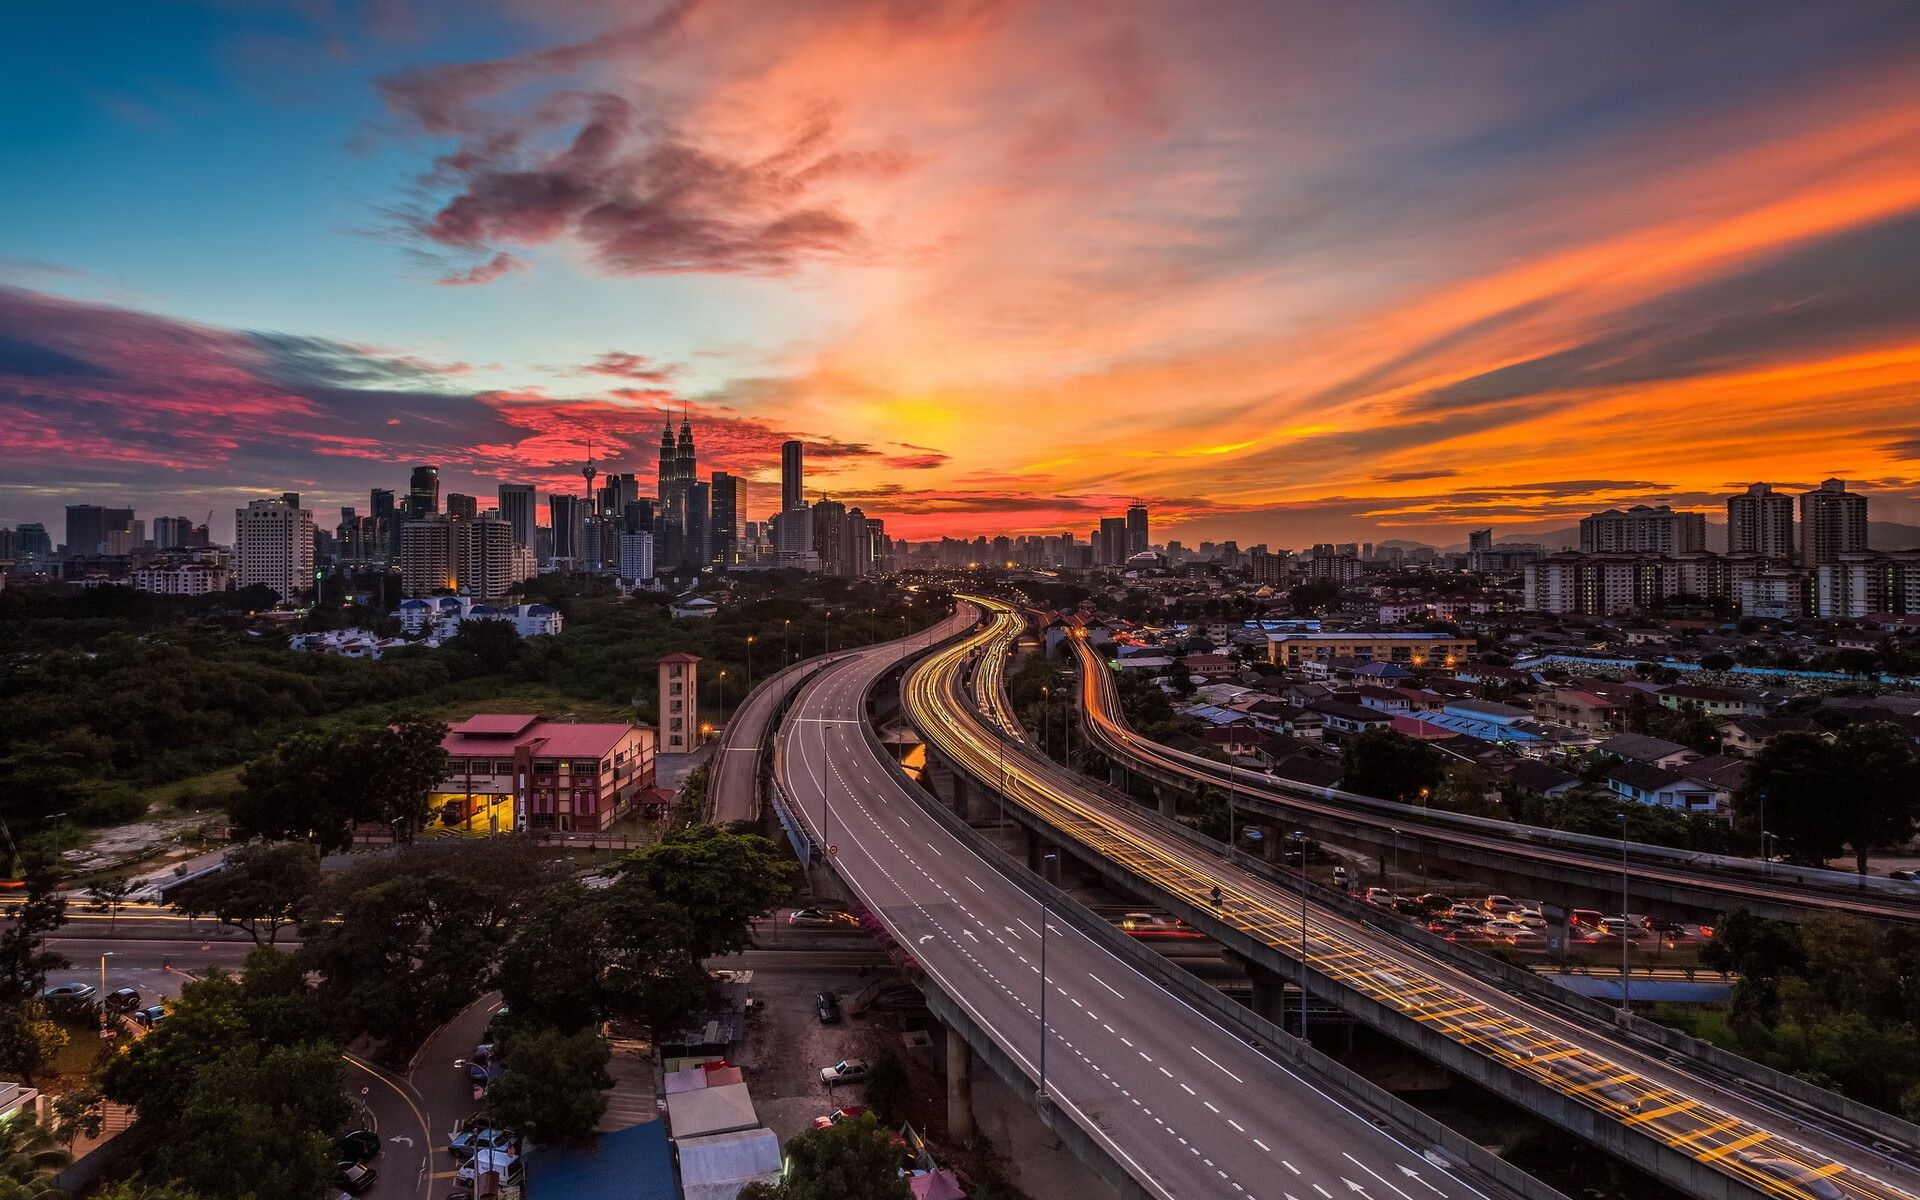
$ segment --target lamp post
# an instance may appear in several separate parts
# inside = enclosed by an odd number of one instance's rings
[[[718,672],[718,686],[720,714],[724,725],[727,712],[726,701],[726,690],[725,685],[728,673],[724,668]]]
[[[1308,996],[1306,982],[1310,960],[1308,936],[1308,903],[1307,838],[1303,831],[1295,830],[1288,837],[1298,845],[1300,857],[1300,884],[1301,904],[1299,921],[1300,927],[1300,1038],[1303,1043],[1309,1043],[1308,1026]]]
[[[1039,1085],[1036,1097],[1043,1100],[1048,1098],[1046,1079],[1046,1050],[1048,1031],[1046,1015],[1047,990],[1048,986],[1046,961],[1047,931],[1050,919],[1046,897],[1044,891],[1040,894],[1041,906],[1040,950],[1039,1057]],[[1047,882],[1047,864],[1057,861],[1059,855],[1051,852],[1044,855],[1042,861],[1042,884]]]
[[[1630,1011],[1629,939],[1627,931],[1628,926],[1629,882],[1627,824],[1628,814],[1624,811],[1619,813],[1621,850],[1621,907],[1620,911],[1621,927],[1619,933],[1621,944],[1621,1011],[1624,1015]]]
[[[755,636],[750,634],[745,638],[746,650],[746,688],[750,693],[752,688],[752,650],[755,640]]]
[[[115,953],[109,950],[99,956],[99,975],[100,979],[99,990],[100,1026],[102,1039],[108,1038],[107,983],[107,959]]]
[[[830,652],[831,610],[823,610],[824,614],[823,635],[823,654]]]
[[[1043,754],[1050,754],[1050,748],[1048,738],[1050,711],[1050,686],[1042,684],[1043,698],[1041,745]]]
[[[790,636],[791,618],[783,619],[783,665],[791,662]]]

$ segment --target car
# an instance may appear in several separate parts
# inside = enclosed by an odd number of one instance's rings
[[[816,1013],[821,1024],[825,1025],[836,1024],[842,1019],[837,997],[831,991],[823,991],[816,996]]]
[[[371,1187],[377,1177],[377,1169],[367,1164],[355,1161],[343,1161],[338,1164],[337,1169],[341,1185],[349,1195],[359,1195]]]
[[[116,989],[108,995],[102,1003],[109,1012],[120,1013],[128,1013],[140,1007],[140,992],[130,987]]]
[[[1418,898],[1396,894],[1392,901],[1392,906],[1395,912],[1410,917],[1420,917],[1425,915],[1427,910]]]
[[[1502,915],[1521,911],[1522,906],[1508,896],[1495,894],[1487,896],[1481,903],[1481,907],[1488,912]]]
[[[830,1087],[840,1084],[850,1084],[864,1081],[869,1076],[869,1066],[865,1060],[857,1059],[848,1059],[820,1069],[820,1079],[823,1084]]]
[[[1620,917],[1603,917],[1596,931],[1606,937],[1623,937],[1629,940],[1641,940],[1648,937],[1649,933],[1643,926]]]
[[[1503,923],[1503,927],[1498,930],[1497,936],[1517,948],[1536,948],[1546,946],[1546,936],[1538,930],[1525,925],[1514,923]]]
[[[139,1009],[130,1014],[134,1023],[144,1029],[151,1030],[167,1018],[168,1014],[165,1005],[154,1005],[145,1008]]]
[[[341,1162],[368,1163],[380,1154],[382,1146],[379,1136],[371,1130],[355,1129],[338,1136],[335,1141],[335,1157]]]
[[[1379,887],[1367,887],[1363,898],[1366,903],[1381,907],[1391,907],[1397,899],[1390,890]]]
[[[1160,914],[1144,912],[1129,912],[1116,919],[1114,923],[1120,930],[1136,938],[1198,938],[1202,935],[1177,918]]]
[[[795,909],[788,917],[788,924],[795,927],[829,929],[859,929],[860,921],[852,914],[841,911],[815,908]]]
[[[1425,912],[1444,912],[1451,909],[1457,903],[1452,897],[1438,893],[1426,893],[1417,898],[1417,902]]]
[[[1456,902],[1447,911],[1447,915],[1455,916],[1465,921],[1483,921],[1489,918],[1487,912],[1479,906],[1463,902]]]
[[[50,1002],[77,1002],[92,998],[97,990],[93,985],[82,983],[65,983],[46,987],[42,993],[42,1000]]]
[[[823,1130],[847,1121],[855,1121],[867,1114],[867,1109],[861,1106],[846,1106],[824,1116],[815,1117],[812,1127],[817,1130]]]
[[[483,1150],[510,1152],[516,1139],[510,1131],[488,1125],[487,1127],[465,1131],[450,1141],[449,1150],[456,1162],[467,1162]]]
[[[1815,1173],[1812,1169],[1785,1159],[1737,1153],[1736,1157],[1745,1165],[1758,1172],[1786,1182],[1814,1200],[1843,1200],[1844,1192],[1828,1178]]]
[[[1598,926],[1603,916],[1598,910],[1586,909],[1574,909],[1569,912],[1568,925],[1575,927],[1590,928]]]

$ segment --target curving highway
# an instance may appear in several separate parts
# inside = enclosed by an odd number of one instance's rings
[[[776,780],[849,885],[943,990],[1038,1084],[1044,1071],[1045,1097],[1124,1167],[1148,1194],[1166,1200],[1415,1200],[1471,1200],[1488,1194],[1441,1170],[1338,1100],[1268,1058],[1063,921],[1048,921],[1027,894],[965,846],[918,803],[865,728],[867,694],[911,649],[894,643],[850,653],[803,685],[776,739]]]
[[[1609,1031],[1592,1029],[1400,944],[1337,912],[1314,906],[1304,924],[1305,953],[1311,969],[1582,1105],[1763,1194],[1800,1200],[1837,1196],[1853,1200],[1912,1200],[1920,1191],[1901,1166],[1828,1131],[1809,1129],[1762,1098],[1731,1093],[1614,1040]],[[1204,904],[1213,885],[1222,890],[1221,918],[1246,936],[1297,958],[1303,942],[1300,898],[1146,822],[1056,765],[1008,744],[974,710],[960,683],[969,657],[999,642],[1010,645],[1025,623],[1015,608],[1000,601],[967,597],[992,613],[983,629],[928,656],[909,671],[902,686],[904,709],[937,751],[981,780],[1004,780],[1003,792],[1069,837],[1173,894]]]

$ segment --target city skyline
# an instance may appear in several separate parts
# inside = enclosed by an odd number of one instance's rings
[[[2,87],[21,185],[0,194],[0,411],[16,448],[0,481],[0,524],[57,523],[72,499],[202,519],[289,490],[322,512],[404,484],[412,463],[438,464],[442,493],[492,497],[502,481],[577,492],[587,440],[602,470],[647,476],[658,428],[689,413],[702,430],[702,467],[746,480],[753,520],[776,508],[781,441],[806,442],[810,492],[884,518],[898,538],[1089,530],[1143,499],[1159,540],[1462,542],[1488,522],[1505,538],[1568,529],[1586,513],[1647,502],[1714,514],[1753,479],[1795,495],[1837,476],[1873,497],[1875,521],[1920,523],[1920,427],[1909,412],[1920,371],[1920,297],[1905,263],[1920,242],[1919,106],[1904,88],[1920,39],[1897,5],[1691,7],[1573,13],[1502,7],[1378,16],[1282,6],[1194,24],[1165,7],[1083,12],[1010,4],[899,13],[860,5],[781,13],[709,2],[676,6],[385,6],[378,15],[126,11],[103,32],[32,14]],[[98,78],[61,74],[59,47],[84,45]],[[580,200],[536,205],[515,183]]]

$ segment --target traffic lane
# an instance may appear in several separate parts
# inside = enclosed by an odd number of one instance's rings
[[[1242,1179],[1258,1181],[1276,1172],[1321,1177],[1327,1186],[1350,1192],[1373,1186],[1368,1141],[1387,1143],[1386,1170],[1405,1183],[1431,1167],[1270,1060],[1256,1074],[1234,1074],[1251,1048],[1216,1026],[1199,1033],[1185,1027],[1201,1014],[1165,1008],[1185,1004],[1163,991],[1141,1010],[1114,997],[1112,975],[1147,994],[1158,985],[1127,970],[1094,942],[1057,941],[1058,925],[1048,925],[1064,958],[1059,968],[1049,961],[1049,1085],[1067,1108],[1085,1102],[1083,1114],[1097,1131],[1117,1122],[1160,1133],[1113,1148],[1173,1195],[1255,1194]],[[946,986],[1033,1074],[1038,1048],[1038,933],[1031,921],[994,901],[1011,904],[1010,887],[984,888],[964,872],[949,884],[927,878],[934,893],[902,886],[904,874],[867,852],[865,829],[844,824],[848,845],[840,857],[842,868],[857,871],[863,858],[900,890],[902,906],[881,906],[897,925],[935,972],[985,975],[991,987],[974,990]],[[905,836],[922,840],[937,860],[950,854],[964,864],[972,853],[931,821],[891,778],[882,783],[857,768],[858,790],[828,767],[836,816],[843,803],[857,807],[862,793],[879,798],[891,790]],[[1269,1129],[1271,1109],[1241,1113],[1248,1086],[1266,1093],[1294,1091],[1314,1132],[1298,1153],[1290,1148],[1304,1126],[1297,1114],[1285,1130]],[[800,738],[800,766],[812,771],[808,742],[839,738],[839,754],[855,762],[872,754],[850,725],[818,719]],[[829,690],[829,698],[848,703],[862,679],[850,679]],[[912,864],[916,855],[897,845],[887,861]],[[866,824],[893,839],[885,820],[868,812]],[[969,864],[987,879],[992,869],[975,857]],[[1420,1166],[1402,1168],[1394,1159],[1412,1157]],[[923,818],[926,827],[901,817],[910,812]],[[1211,1081],[1200,1072],[1220,1071]]]
[[[47,947],[71,959],[71,966],[47,973],[49,985],[72,982],[100,987],[100,956],[106,953],[107,992],[131,986],[140,992],[142,1006],[177,998],[185,983],[215,967],[236,974],[253,948],[252,941],[210,943],[205,951],[167,939],[104,938],[59,936],[47,938]]]
[[[410,1062],[405,1077],[420,1105],[432,1147],[432,1178],[452,1181],[455,1166],[447,1147],[460,1122],[482,1110],[482,1102],[475,1099],[464,1064],[483,1037],[487,1023],[502,1005],[498,993],[491,993],[476,1000],[430,1035]]]
[[[417,1200],[426,1194],[429,1185],[428,1168],[432,1155],[431,1138],[422,1110],[405,1082],[358,1058],[343,1055],[346,1084],[350,1093],[362,1106],[381,1142],[381,1154],[375,1159],[376,1179],[365,1195],[378,1200]]]
[[[1159,1136],[1127,1141],[1122,1152],[1177,1195],[1199,1178],[1203,1194],[1259,1194],[1260,1182],[1279,1170],[1308,1190],[1319,1185],[1347,1195],[1392,1179],[1398,1185],[1431,1175],[1454,1187],[1416,1154],[1306,1081],[1283,1069],[1079,932],[1050,921],[1047,972],[1048,1090],[1082,1109],[1101,1128],[1130,1123]],[[902,925],[922,917],[1002,993],[994,1019],[1003,1021],[995,1040],[1013,1036],[1028,1070],[1035,1073],[1039,1039],[1038,908],[1007,887],[982,887],[973,875],[999,880],[998,874],[923,812],[905,792],[897,792],[898,807],[925,822],[904,822],[903,837],[923,836],[938,860],[953,857],[960,874],[950,887],[922,872],[938,894],[931,900],[909,888]],[[906,867],[876,866],[896,884],[919,867],[877,813],[866,814]],[[860,789],[834,788],[836,810],[844,793],[857,808],[861,794],[883,796],[884,783],[862,775]],[[866,851],[865,832],[849,823],[843,865],[854,850]],[[1291,1114],[1283,1129],[1273,1122],[1276,1102]],[[938,851],[936,838],[952,848]]]

